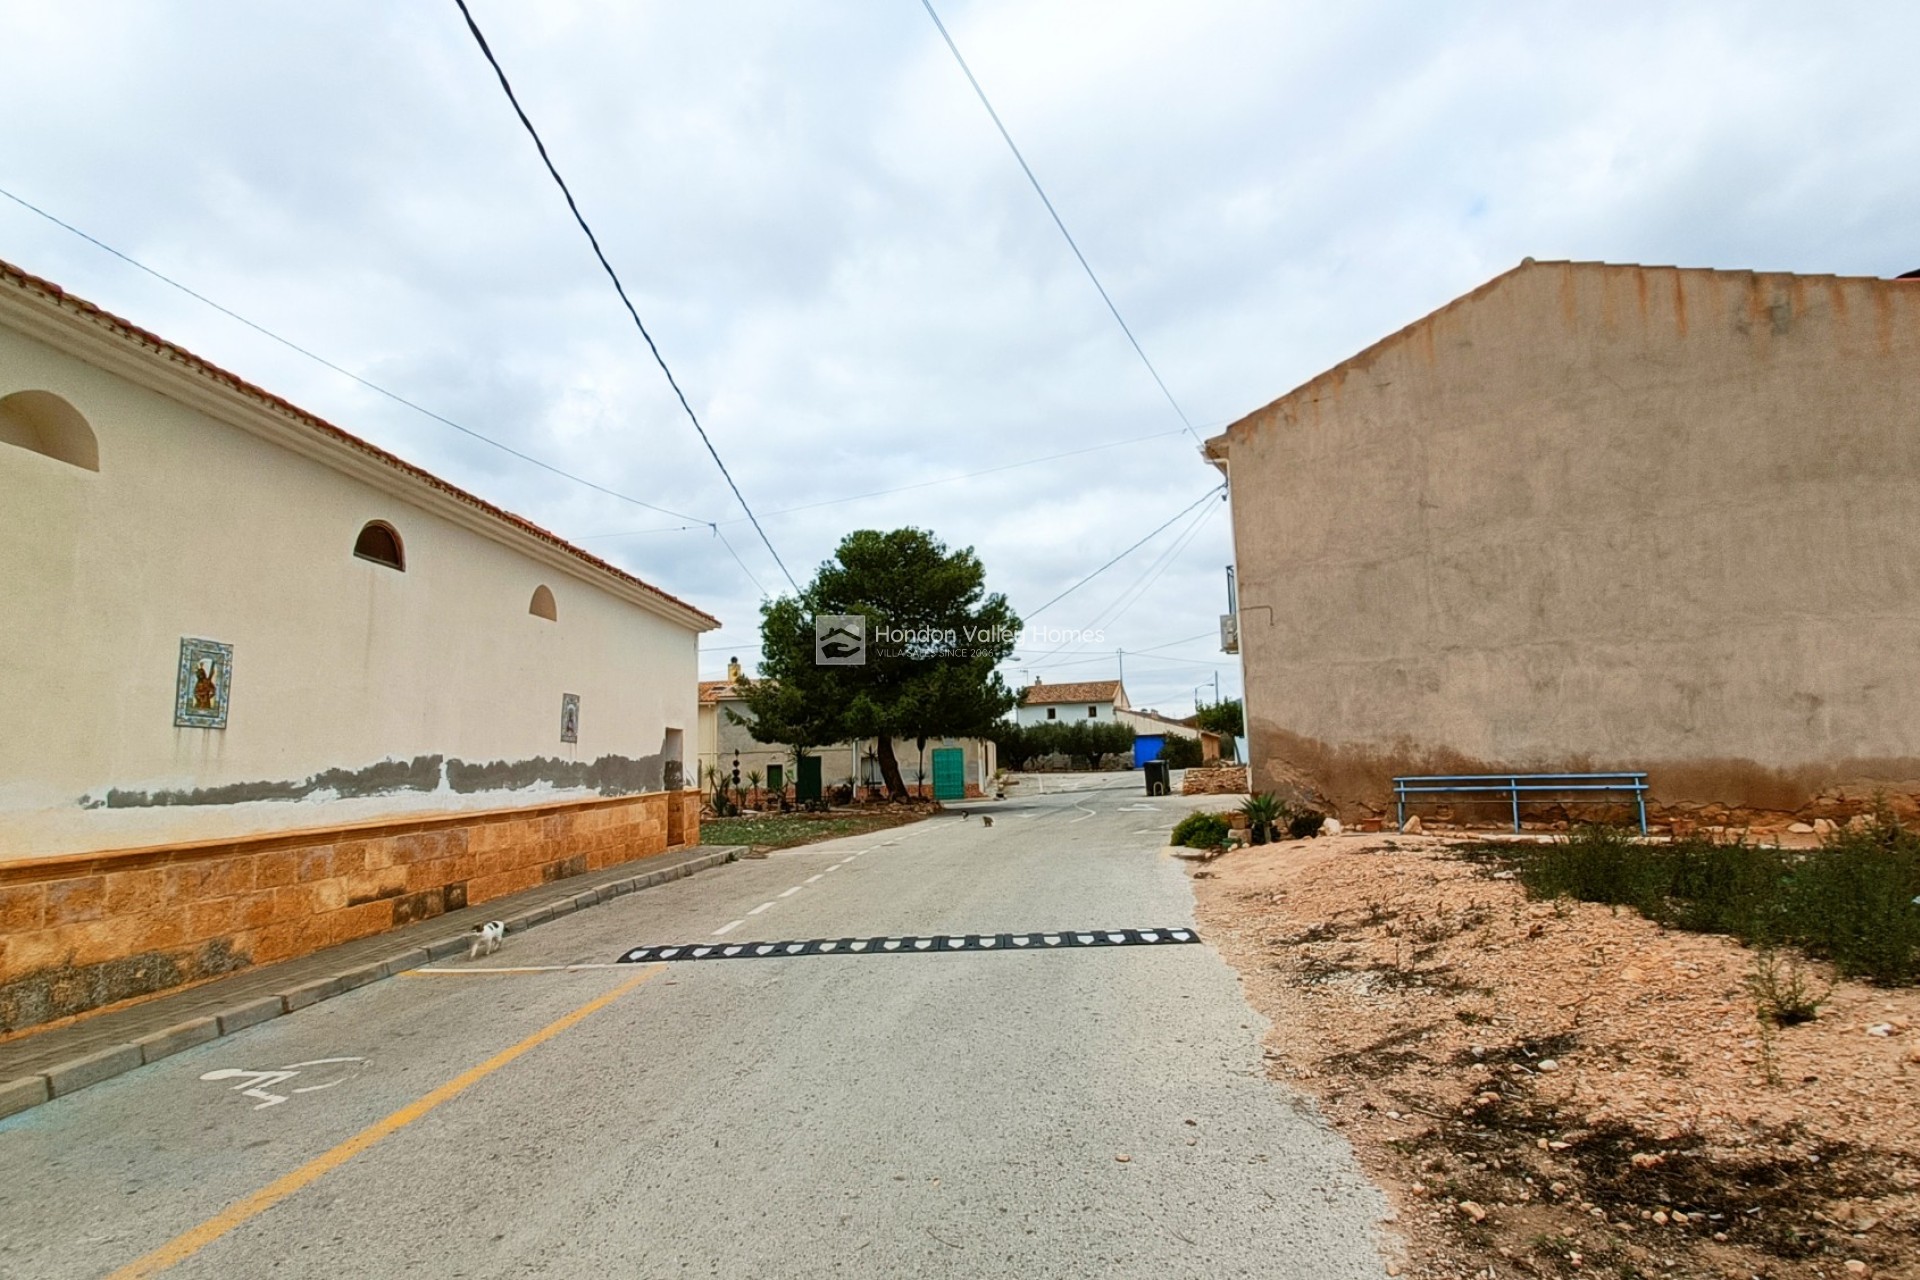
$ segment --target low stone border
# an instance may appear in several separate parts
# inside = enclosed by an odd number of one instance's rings
[[[247,1000],[214,1015],[195,1018],[51,1067],[45,1071],[0,1084],[0,1120],[158,1060],[411,969],[454,956],[470,947],[470,930],[420,946],[414,946],[377,962],[363,964],[324,978],[307,981],[278,994]],[[670,867],[605,883],[502,918],[508,934],[516,934],[623,895],[692,875],[736,859],[742,850],[725,846]]]

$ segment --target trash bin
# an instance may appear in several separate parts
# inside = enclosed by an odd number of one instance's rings
[[[1168,764],[1163,760],[1150,760],[1143,765],[1146,785],[1146,795],[1170,795],[1170,773]]]

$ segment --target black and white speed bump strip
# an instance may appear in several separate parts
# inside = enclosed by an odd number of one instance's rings
[[[623,954],[617,963],[651,963],[679,961],[857,955],[893,955],[991,951],[1030,952],[1099,947],[1190,944],[1201,941],[1191,928],[1165,929],[1073,930],[1051,932],[824,939],[801,941],[714,943],[637,947]]]

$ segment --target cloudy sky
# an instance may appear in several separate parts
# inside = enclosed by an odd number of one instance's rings
[[[1920,267],[1919,8],[1908,4],[1313,4],[1148,0],[946,0],[941,14],[1077,240],[1202,436],[1528,256],[1879,275]],[[918,2],[470,3],[649,326],[787,566],[803,582],[848,529],[915,524],[980,553],[991,581],[1025,615],[1200,498],[1217,482],[1039,204]],[[469,429],[676,516],[596,492],[467,437],[276,344],[2,198],[0,256],[160,333],[703,606],[728,624],[702,642],[705,674],[753,655],[759,599],[785,585],[648,357],[449,0],[297,4],[0,2],[0,186],[277,333]],[[1226,510],[1213,500],[1032,621],[1101,638],[1024,647],[1009,678],[1108,679],[1122,648],[1133,701],[1178,713],[1239,679],[1214,639],[1230,553]]]

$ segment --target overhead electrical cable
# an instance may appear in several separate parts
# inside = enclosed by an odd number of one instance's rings
[[[1123,551],[1037,608],[1021,616],[1023,621],[1030,620],[1093,580],[1150,541],[1160,533],[1206,501],[1222,493],[1225,485],[1210,490]]]
[[[955,43],[930,0],[922,0],[923,5],[956,61],[1032,186],[1120,328],[1183,425],[1183,429],[1199,443],[1200,439],[1187,416],[1156,369],[1072,236]]]
[[[693,516],[613,490],[534,457],[449,418],[368,379],[271,330],[7,190],[0,188],[1,196],[91,244],[153,278],[202,303],[288,349],[388,399],[492,447],[546,471],[626,503],[685,520],[695,521],[699,528],[710,523]]]
[[[494,72],[512,108],[537,149],[540,159],[560,190],[570,210],[624,306],[683,409],[729,487],[780,570],[796,593],[800,590],[717,451],[643,321],[579,207],[571,191],[554,164],[538,132],[521,105],[505,73],[468,8],[466,0],[455,0],[472,36]]]
[[[1174,540],[1147,568],[1134,582],[1129,585],[1091,620],[1071,634],[1082,636],[1094,632],[1126,611],[1163,572],[1198,530],[1214,512],[1215,508],[1202,508]],[[1077,642],[1070,638],[1041,656],[1045,660],[1074,647]],[[1033,663],[1037,670],[1044,663]]]
[[[776,509],[764,513],[767,519],[795,513],[937,486],[1099,451],[1183,435],[1178,429],[1107,442],[1079,449],[1017,461],[977,471],[955,474],[896,487]],[[683,531],[691,526],[683,525],[585,535],[577,540],[581,541]],[[745,518],[733,518],[718,523],[726,524],[743,523]]]

